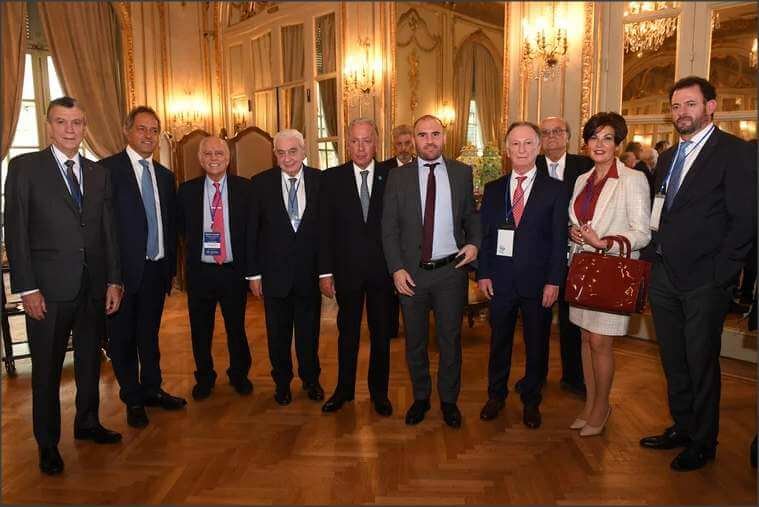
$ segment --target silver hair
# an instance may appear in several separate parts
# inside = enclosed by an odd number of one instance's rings
[[[362,124],[369,125],[372,127],[375,137],[375,139],[379,139],[379,135],[378,130],[376,123],[372,119],[365,117],[360,117],[352,119],[349,124],[348,131],[350,136],[351,129],[356,125],[360,125]]]
[[[273,149],[276,150],[279,140],[290,139],[295,139],[301,149],[305,150],[305,141],[302,133],[295,129],[283,129],[275,134],[273,138]]]

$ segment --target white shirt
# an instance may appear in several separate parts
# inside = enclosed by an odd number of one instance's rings
[[[512,170],[510,184],[510,200],[513,208],[514,197],[515,191],[518,185],[517,177],[525,176],[527,178],[522,182],[523,193],[523,203],[526,207],[536,175],[537,171],[535,164],[527,173],[520,175]]]
[[[369,164],[365,169],[361,169],[353,162],[353,167],[354,175],[356,180],[357,190],[360,198],[360,192],[362,181],[361,171],[368,170],[369,172],[367,176],[367,184],[370,197],[373,186],[373,178],[374,174],[375,164],[374,160],[371,160]]]
[[[548,174],[551,177],[551,164],[558,164],[556,169],[557,179],[564,182],[564,177],[566,162],[566,150],[558,161],[553,161],[546,155],[545,157]]]
[[[682,183],[701,150],[708,140],[714,130],[712,127],[714,123],[710,123],[699,132],[694,135],[690,140],[691,144],[687,147],[686,156],[681,173],[680,184]],[[676,152],[672,160],[671,165],[673,165],[678,153]],[[667,182],[668,188],[673,182]],[[681,138],[680,142],[684,141]]]
[[[306,205],[306,195],[303,174],[303,164],[300,168],[295,176],[290,176],[283,171],[281,171],[282,179],[282,196],[285,207],[289,215],[289,206],[288,197],[291,184],[290,178],[297,178],[295,183],[297,190],[298,214],[298,219],[302,218]]]
[[[152,182],[155,207],[155,211],[157,219],[158,237],[158,255],[153,260],[159,260],[165,257],[162,217],[160,203],[160,199],[155,171],[155,167],[153,163],[151,156],[145,159],[148,163],[152,170],[150,172]],[[141,196],[143,192],[142,184],[143,167],[139,162],[142,158],[131,146],[127,145],[126,152],[129,158],[136,178]]]
[[[418,157],[417,161],[419,178],[422,213],[422,217],[424,221],[424,211],[426,200],[427,184],[430,168],[423,164],[438,163],[434,170],[435,180],[435,211],[433,235],[433,242],[431,260],[441,259],[458,252],[454,231],[452,195],[446,166],[442,156],[433,161],[426,161]]]
[[[67,178],[65,174],[67,170],[65,162],[72,159],[74,163],[73,170],[74,174],[76,177],[80,187],[80,194],[84,195],[82,172],[80,164],[80,155],[78,153],[71,159],[57,148],[56,146],[51,144],[52,152],[58,163],[58,166],[64,181],[70,193],[71,189]]]

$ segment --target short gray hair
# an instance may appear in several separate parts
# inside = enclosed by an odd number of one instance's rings
[[[289,139],[295,139],[301,149],[305,150],[305,141],[302,133],[295,129],[283,129],[275,134],[273,138],[273,150],[277,150],[277,144],[280,140]]]
[[[363,124],[371,126],[375,136],[375,140],[379,140],[379,136],[378,129],[376,123],[372,119],[365,117],[359,117],[354,119],[349,123],[348,129],[349,137],[352,128],[357,125],[361,125]]]
[[[392,129],[392,138],[394,139],[401,135],[407,134],[413,137],[413,130],[411,126],[407,124],[400,124]]]
[[[215,139],[220,141],[224,147],[228,156],[231,152],[227,141],[217,136],[208,135],[210,136],[203,137],[200,142],[198,146],[198,154],[200,155],[208,142]]]
[[[531,122],[527,121],[518,121],[514,122],[508,127],[504,140],[507,141],[510,134],[515,128],[522,127],[529,127],[535,132],[538,142],[540,142],[542,138],[540,128],[535,124]]]

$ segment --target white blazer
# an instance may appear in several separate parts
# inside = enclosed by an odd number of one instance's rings
[[[615,159],[619,178],[608,178],[597,202],[590,225],[599,237],[615,235],[622,235],[629,240],[633,251],[631,257],[638,258],[640,249],[644,248],[651,240],[650,222],[651,203],[648,183],[643,172],[626,167],[619,159]],[[577,178],[569,208],[569,216],[571,224],[580,226],[574,210],[575,199],[583,192],[589,178],[595,175],[595,167]],[[580,250],[593,251],[596,249],[587,244],[583,246],[570,242],[572,255]],[[619,247],[615,242],[610,252],[615,253],[619,252]]]

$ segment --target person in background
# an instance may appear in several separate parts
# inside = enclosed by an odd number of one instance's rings
[[[626,151],[620,154],[619,159],[624,165],[631,169],[635,169],[636,165],[638,161],[634,152]]]

